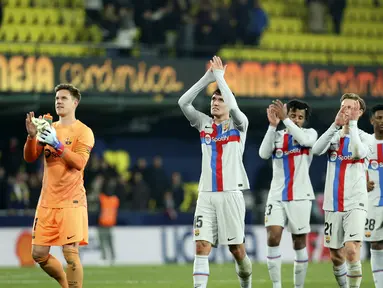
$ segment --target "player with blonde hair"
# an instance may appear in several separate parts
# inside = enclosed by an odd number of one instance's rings
[[[330,248],[330,256],[333,263],[333,272],[340,288],[353,287],[360,287],[362,279],[362,268],[360,260],[360,249],[363,239],[368,203],[365,161],[372,151],[372,136],[357,128],[358,120],[366,110],[365,102],[359,95],[352,93],[346,93],[341,98],[341,107],[329,129],[317,140],[312,149],[314,154],[318,155],[327,154],[328,159],[325,186],[323,210],[325,211],[324,246]]]

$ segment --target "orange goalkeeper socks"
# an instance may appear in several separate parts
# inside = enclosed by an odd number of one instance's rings
[[[80,260],[78,248],[66,247],[64,247],[63,252],[65,258],[67,262],[67,278],[69,286],[69,288],[82,288],[83,280],[83,268]]]
[[[46,258],[42,258],[37,261],[36,261],[45,272],[59,283],[62,288],[69,288],[66,275],[63,269],[62,265],[53,255],[49,254]]]

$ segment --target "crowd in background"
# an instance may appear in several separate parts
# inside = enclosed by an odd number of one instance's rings
[[[126,211],[163,211],[172,219],[176,218],[178,212],[194,212],[196,202],[198,195],[197,186],[192,193],[186,193],[181,173],[177,172],[177,167],[171,172],[165,170],[163,166],[163,160],[161,156],[155,156],[150,163],[144,158],[138,158],[125,173],[118,172],[116,168],[103,158],[93,152],[84,172],[84,185],[86,189],[89,213],[97,213],[100,208],[99,197],[100,193],[117,196],[119,200],[119,209]],[[0,149],[0,211],[5,211],[10,215],[33,215],[41,192],[43,173],[43,157],[34,163],[26,163],[23,159],[23,147],[24,143],[15,137],[11,137]],[[265,161],[263,166],[257,172],[255,183],[252,183],[251,191],[245,191],[244,195],[247,209],[253,211],[254,218],[263,220],[264,207],[266,202],[272,175],[271,161]],[[317,198],[317,205],[313,205],[313,221],[319,220],[324,216],[321,207],[322,194],[318,193]],[[193,184],[197,185],[198,178]],[[188,197],[187,201],[183,201]]]
[[[150,166],[144,158],[139,158],[134,166],[130,168],[128,176],[122,175],[104,159],[93,153],[84,173],[84,185],[87,191],[89,211],[94,212],[99,209],[99,194],[103,192],[117,196],[120,200],[120,209],[135,211],[160,210],[178,210],[184,200],[184,191],[182,177],[179,172],[175,171],[170,175],[166,173],[162,165],[162,158],[158,156],[154,157]],[[6,209],[12,214],[23,213],[34,210],[37,205],[41,189],[43,172],[43,157],[34,163],[26,163],[23,159],[23,144],[17,138],[13,137],[1,148],[0,175],[0,209]],[[188,209],[193,209],[192,203]]]
[[[154,1],[148,0],[88,0],[86,3],[87,25],[97,25],[103,29],[103,41],[113,43],[119,47],[122,55],[130,55],[135,43],[139,42],[141,51],[157,51],[174,54],[178,56],[209,57],[217,52],[220,46],[239,44],[258,46],[261,41],[262,35],[272,21],[258,0],[158,0]],[[346,5],[346,0],[306,0],[307,14],[307,33],[327,33],[327,16],[330,16],[333,23],[333,33],[341,34],[341,25]],[[379,7],[379,0],[374,0],[375,5]]]

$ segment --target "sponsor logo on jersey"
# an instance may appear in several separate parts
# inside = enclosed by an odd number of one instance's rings
[[[330,161],[332,162],[336,161],[337,157],[337,153],[334,151],[335,152],[331,152],[330,157]]]
[[[281,149],[276,149],[275,153],[275,157],[278,158],[282,158],[284,153],[283,154],[283,150]]]
[[[295,148],[291,150],[285,152],[284,153],[282,149],[279,148],[275,150],[275,157],[278,158],[282,158],[284,154],[285,155],[294,154],[299,154],[301,152],[301,148]]]
[[[210,134],[206,134],[205,137],[205,142],[206,144],[210,144],[212,142],[216,142],[227,141],[229,140],[229,136],[213,137],[212,138]]]
[[[208,134],[206,134],[205,137],[205,142],[206,144],[210,144],[212,139],[210,138],[212,137]]]
[[[350,160],[360,160],[353,157],[351,156],[353,155],[346,156],[342,155],[338,155],[337,152],[334,151],[330,153],[329,161],[331,162],[335,162],[337,160],[343,161]]]
[[[54,151],[52,151],[49,149],[45,149],[44,152],[45,158],[47,159],[51,157],[56,158],[60,157],[60,155]]]
[[[383,163],[380,163],[379,162],[375,160],[371,160],[370,163],[370,165],[373,170],[377,170],[378,168],[383,166],[382,164],[383,164]]]

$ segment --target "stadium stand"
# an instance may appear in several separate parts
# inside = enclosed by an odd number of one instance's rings
[[[324,63],[366,65],[381,63],[383,51],[383,8],[374,6],[374,1],[368,0],[348,0],[344,16],[341,35],[331,35],[330,32],[332,28],[331,21],[327,18],[328,34],[310,34],[306,26],[307,8],[304,0],[276,1],[267,1],[263,0],[261,7],[268,13],[270,20],[269,26],[263,36],[260,47],[244,50],[239,54],[237,48],[223,47],[219,54],[226,59],[287,62],[316,63]]]
[[[102,55],[102,49],[88,49],[89,44],[95,44],[100,43],[102,38],[101,31],[97,26],[93,25],[89,27],[85,26],[85,11],[82,0],[6,0],[4,4],[2,24],[0,30],[0,48],[1,53],[33,55],[31,54],[45,54],[54,56],[58,55],[78,57],[91,54]]]

